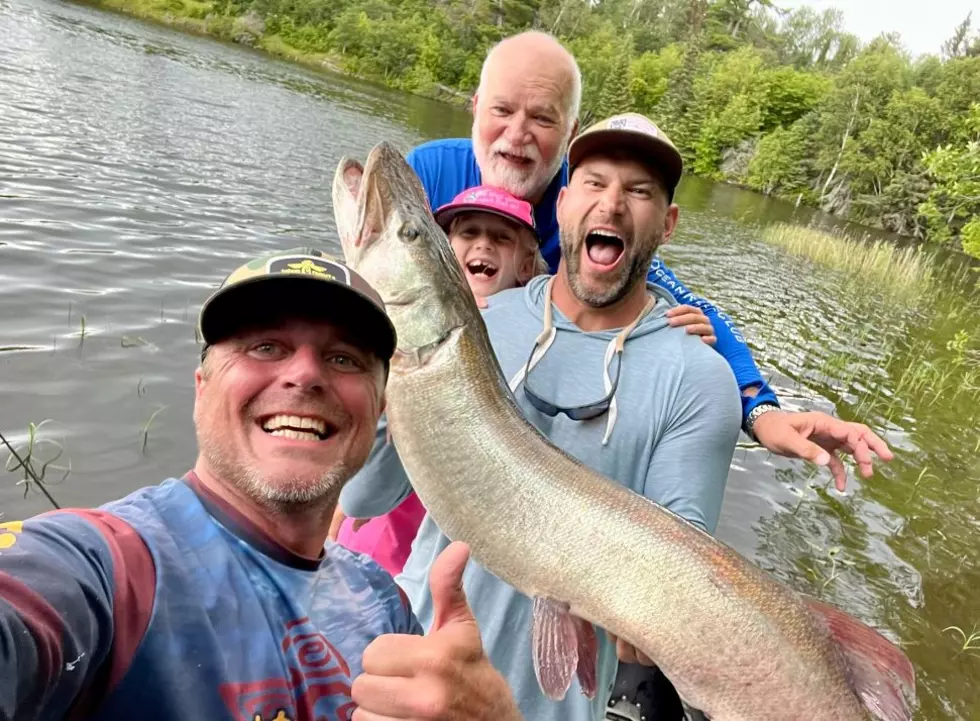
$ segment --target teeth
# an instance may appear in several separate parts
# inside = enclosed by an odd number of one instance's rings
[[[278,429],[271,432],[271,435],[281,437],[297,440],[316,441],[320,440],[320,438],[317,434],[310,432],[299,431],[287,428],[282,429]]]
[[[596,229],[589,232],[593,235],[598,235],[606,237],[610,237],[622,241],[621,236],[615,232],[603,229]]]
[[[264,430],[271,432],[283,429],[291,429],[295,430],[310,429],[321,435],[326,434],[326,425],[323,420],[318,418],[302,417],[291,415],[279,414],[268,419],[262,426]]]

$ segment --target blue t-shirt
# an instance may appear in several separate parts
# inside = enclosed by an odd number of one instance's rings
[[[678,302],[699,307],[711,321],[717,340],[715,347],[731,367],[741,391],[754,386],[760,389],[755,397],[741,396],[743,420],[754,407],[763,402],[778,404],[775,393],[763,379],[742,334],[736,328],[731,318],[708,301],[695,295],[682,284],[659,258],[654,258],[648,273],[649,280],[669,291]],[[462,191],[482,184],[481,173],[474,154],[471,139],[452,138],[427,142],[413,149],[407,156],[408,162],[423,183],[432,211],[449,202]],[[568,183],[567,159],[547,189],[543,198],[534,208],[535,222],[541,241],[541,251],[553,274],[557,272],[560,256],[560,246],[556,204],[559,191]]]
[[[50,512],[26,521],[0,524],[0,719],[103,719],[251,721],[258,719],[350,719],[355,708],[350,696],[351,681],[361,673],[362,652],[373,639],[385,633],[422,633],[420,625],[391,576],[371,560],[329,542],[318,559],[300,557],[284,549],[190,475],[141,490],[101,508]]]

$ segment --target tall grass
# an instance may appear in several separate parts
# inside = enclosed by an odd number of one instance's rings
[[[913,301],[932,289],[936,281],[936,271],[931,254],[924,252],[919,246],[901,248],[882,239],[871,242],[841,233],[834,233],[776,222],[761,229],[762,238],[792,254],[853,275],[859,282],[872,283],[884,294]]]

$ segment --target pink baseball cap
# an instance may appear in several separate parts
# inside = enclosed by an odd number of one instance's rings
[[[461,212],[474,211],[491,213],[516,222],[532,232],[536,240],[540,241],[536,230],[532,205],[499,188],[482,185],[465,190],[459,194],[449,203],[442,206],[435,211],[434,216],[437,223],[448,232],[449,224]]]

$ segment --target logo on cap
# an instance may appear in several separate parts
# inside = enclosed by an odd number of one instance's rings
[[[644,118],[628,116],[612,119],[609,123],[609,128],[617,130],[628,130],[641,132],[649,134],[658,138],[658,128],[650,122]]]
[[[343,282],[350,284],[350,276],[343,267],[328,261],[317,262],[310,258],[287,257],[273,260],[269,265],[268,270],[270,274],[290,274],[316,276],[329,281],[337,280],[337,273],[343,276]]]

